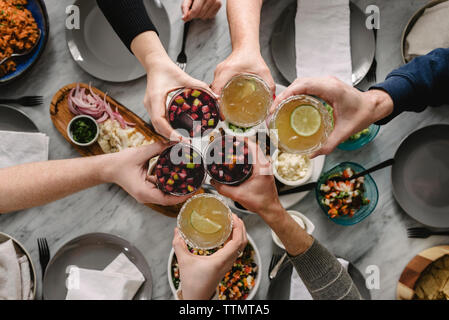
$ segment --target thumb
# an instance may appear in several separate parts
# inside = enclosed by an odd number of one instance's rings
[[[220,194],[233,200],[236,200],[234,199],[235,197],[234,195],[235,191],[235,187],[232,187],[227,185],[221,184],[215,181],[216,180],[211,180],[211,183],[214,187]]]
[[[154,157],[155,156],[160,154],[163,150],[169,146],[170,145],[163,142],[158,141],[158,142],[143,146],[137,148],[138,152],[137,157],[134,159],[138,162],[147,161]]]
[[[209,93],[211,93],[211,88],[204,82],[191,77],[185,81],[185,87],[197,87],[202,89]]]
[[[191,255],[185,242],[181,236],[177,227],[174,230],[174,237],[173,242],[172,244],[176,255],[178,259],[181,259],[187,255]]]
[[[185,20],[190,9],[192,2],[192,0],[184,0],[181,6],[182,12],[183,14],[182,19]]]
[[[221,92],[224,86],[226,85],[227,81],[227,80],[222,77],[215,77],[211,85],[211,90],[212,88],[213,92],[219,96],[221,95]]]

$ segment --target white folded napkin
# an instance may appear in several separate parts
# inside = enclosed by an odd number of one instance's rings
[[[9,240],[0,244],[0,300],[26,300],[33,299],[33,292],[29,262],[26,255],[18,256],[14,247],[13,240]]]
[[[122,253],[102,271],[79,268],[75,266],[70,266],[67,282],[68,290],[66,300],[131,300],[135,295],[146,278],[128,258]]]
[[[334,76],[352,86],[352,67],[350,37],[350,15],[349,0],[298,0],[295,22],[296,68],[298,77],[313,77]]]
[[[9,167],[26,163],[42,161],[48,160],[49,137],[42,133],[30,133],[22,132],[0,131],[0,168]]]
[[[313,300],[311,294],[310,294],[301,278],[299,276],[296,270],[293,267],[292,277],[291,275],[290,294],[290,300]],[[348,268],[349,262],[343,259],[338,258],[338,260],[343,267],[344,267],[346,271]]]
[[[449,2],[444,2],[425,10],[422,16],[418,19],[406,38],[406,48],[405,57],[408,62],[417,56],[425,55],[434,49],[439,48],[445,48],[449,47]]]

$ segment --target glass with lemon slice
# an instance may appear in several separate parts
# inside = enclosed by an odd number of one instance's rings
[[[297,95],[288,98],[281,102],[277,108],[270,122],[270,134],[274,135],[273,141],[277,142],[278,146],[282,151],[299,154],[308,154],[318,149],[324,144],[332,130],[332,119],[328,109],[322,101],[314,97],[305,95]]]
[[[232,77],[223,88],[220,99],[220,109],[226,121],[238,127],[247,128],[258,125],[264,121],[267,116],[273,101],[273,95],[268,85],[264,80],[257,76],[249,74],[242,74]]]
[[[184,204],[179,213],[177,220],[177,225],[181,235],[188,245],[194,248],[205,250],[216,248],[225,242],[229,237],[233,228],[232,219],[232,213],[229,207],[223,202],[221,197],[211,194],[200,194],[191,198]]]

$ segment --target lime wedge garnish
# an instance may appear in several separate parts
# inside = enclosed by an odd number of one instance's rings
[[[256,85],[253,80],[245,80],[243,83],[242,87],[239,89],[240,93],[239,95],[241,99],[243,99],[253,94],[253,92],[255,92],[257,88]]]
[[[217,232],[221,230],[222,226],[203,216],[198,213],[197,211],[193,210],[192,212],[190,221],[193,228],[199,232],[206,234],[212,234]]]
[[[290,122],[292,128],[298,135],[307,137],[313,135],[319,131],[321,124],[321,116],[319,111],[314,107],[310,105],[301,105],[294,110],[291,115]]]

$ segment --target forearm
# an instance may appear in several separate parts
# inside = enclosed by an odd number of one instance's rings
[[[299,226],[287,212],[286,210],[279,205],[272,208],[267,208],[266,213],[261,214],[261,216],[264,220],[277,235],[283,244],[289,255],[296,256],[306,251],[313,244],[313,239],[304,229]]]
[[[74,159],[50,161],[26,164],[14,167],[0,169],[0,181],[4,181],[0,184],[0,213],[5,213],[42,205],[62,198],[77,192],[108,181],[108,156],[97,156],[93,157]]]
[[[133,39],[142,33],[149,31],[157,32],[156,28],[148,16],[143,0],[97,0],[98,5],[109,22],[124,44],[130,49]]]
[[[171,64],[172,62],[170,58],[166,52],[158,36],[155,32],[150,31],[139,34],[132,42],[131,45],[131,49],[134,54],[148,73],[151,72],[155,72],[160,67],[168,63]]]
[[[259,36],[260,18],[260,14],[263,0],[247,0],[243,1],[239,0],[227,0],[227,13],[230,32],[233,51],[238,50],[246,50],[254,52],[260,52]]]
[[[283,244],[287,252],[292,263],[312,296],[316,300],[360,299],[360,295],[352,280],[346,271],[334,256],[309,235],[304,229],[300,227],[284,209],[278,209],[272,210],[271,214],[266,213],[262,216],[267,223],[277,235]]]
[[[314,300],[360,300],[361,296],[348,273],[336,258],[324,247],[315,239],[311,246],[302,254],[295,256],[289,256],[290,260],[310,293]]]
[[[449,92],[446,85],[449,81],[449,49],[437,49],[425,56],[419,57],[407,64],[390,73],[384,82],[373,86],[372,89],[381,89],[388,93],[391,97],[394,103],[394,110],[390,116],[379,122],[381,124],[386,123],[404,111],[412,111],[419,112],[423,110],[428,106],[440,106],[449,103]]]

